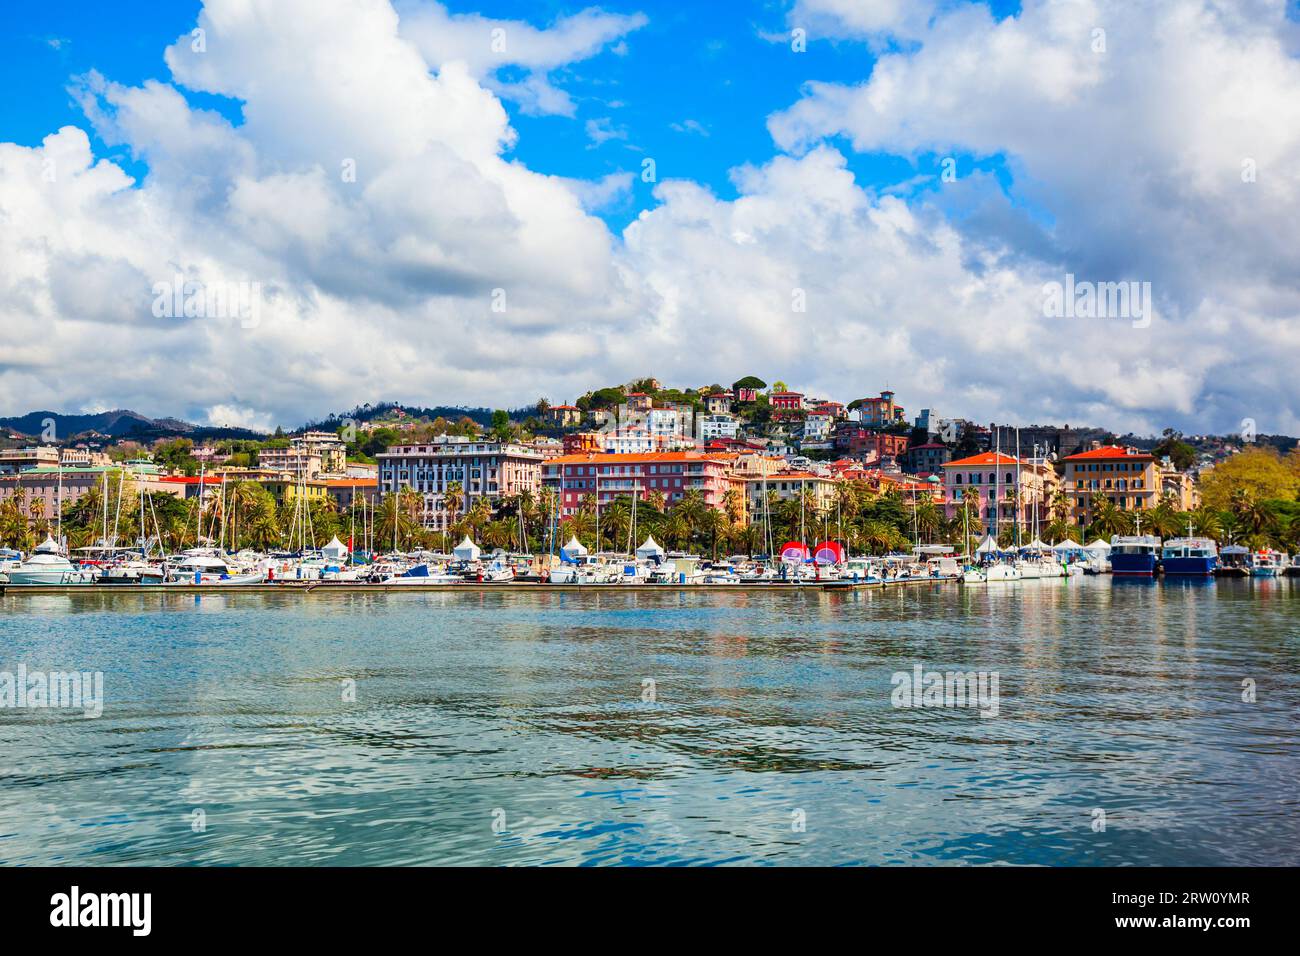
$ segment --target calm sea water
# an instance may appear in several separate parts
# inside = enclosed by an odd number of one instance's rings
[[[98,720],[65,711],[0,709],[0,864],[1287,864],[1300,864],[1300,580],[1148,584],[1091,579],[964,589],[950,586],[849,593],[529,593],[0,597],[0,669],[103,671],[105,708]],[[923,668],[998,673],[999,716],[982,719],[972,708],[893,708],[891,675]],[[1242,701],[1245,680],[1254,681],[1255,702]]]

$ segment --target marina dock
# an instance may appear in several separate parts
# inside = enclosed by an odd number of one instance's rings
[[[959,583],[957,578],[945,577],[858,581],[839,580],[788,582],[752,582],[728,584],[687,584],[675,583],[653,584],[561,584],[534,582],[473,582],[411,586],[382,583],[289,581],[261,584],[223,585],[219,584],[129,585],[0,585],[0,596],[95,594],[189,594],[278,593],[318,594],[327,593],[477,593],[494,591],[535,592],[585,592],[590,591],[641,592],[700,592],[725,593],[734,591],[767,592],[817,590],[832,591],[929,585],[950,585]]]

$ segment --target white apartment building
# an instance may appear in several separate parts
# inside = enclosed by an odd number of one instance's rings
[[[714,414],[702,418],[700,424],[700,438],[706,442],[718,439],[733,439],[737,437],[740,427],[740,421],[730,414]]]

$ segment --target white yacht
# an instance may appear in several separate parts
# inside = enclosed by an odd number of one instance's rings
[[[60,551],[56,542],[49,536],[25,561],[7,571],[9,586],[50,585],[88,585],[94,583],[95,573],[76,568]]]

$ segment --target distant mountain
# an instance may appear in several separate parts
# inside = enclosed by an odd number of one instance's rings
[[[46,431],[48,423],[53,422],[53,433],[56,441],[68,441],[89,433],[93,433],[114,438],[128,438],[144,442],[162,438],[182,436],[198,440],[215,437],[257,439],[265,436],[243,428],[216,428],[196,425],[171,417],[152,419],[130,410],[120,409],[95,414],[66,415],[50,411],[34,411],[21,416],[0,419],[0,430],[39,439]]]

